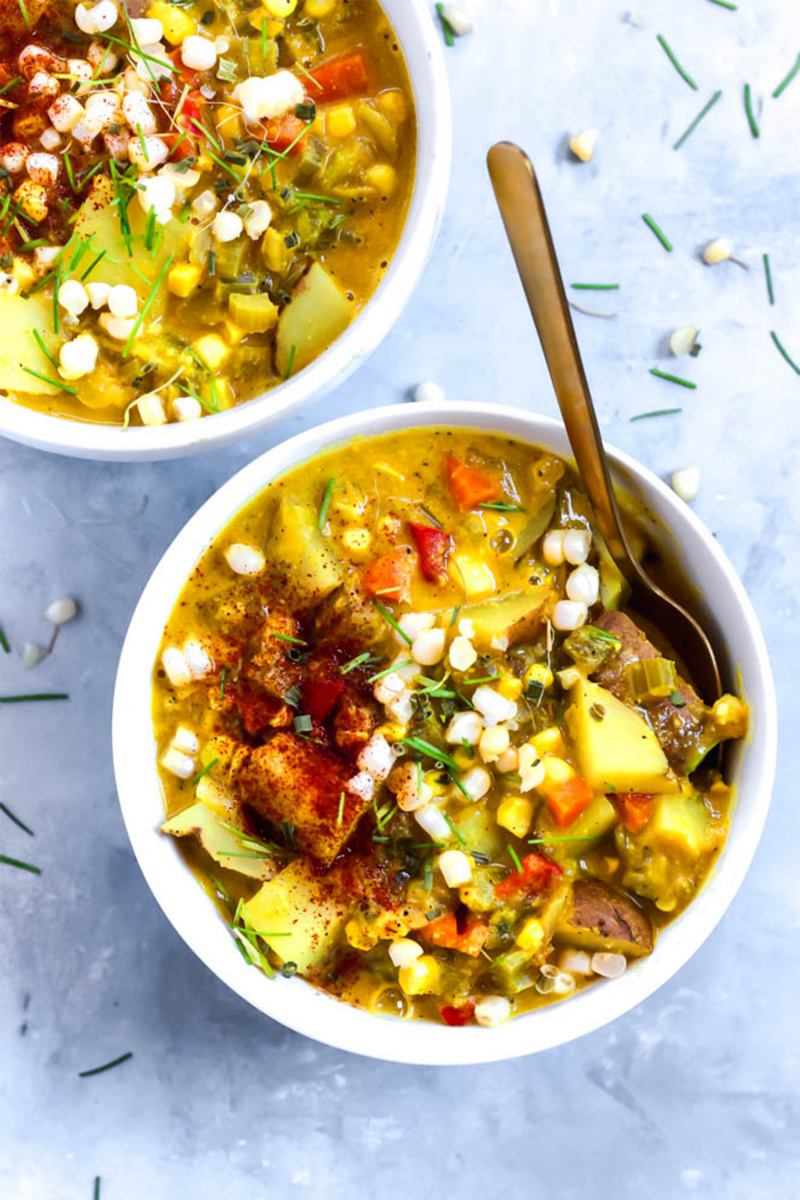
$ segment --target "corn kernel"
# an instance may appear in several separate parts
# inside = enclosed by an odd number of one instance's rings
[[[407,736],[408,730],[408,726],[395,722],[390,722],[381,726],[376,730],[376,734],[381,734],[389,743],[395,743],[400,741]]]
[[[544,772],[544,779],[538,786],[539,790],[546,795],[549,791],[575,777],[577,773],[572,766],[560,757],[549,755],[542,760]]]
[[[365,181],[368,186],[383,196],[391,196],[397,188],[398,178],[395,169],[388,164],[379,163],[370,167],[365,174]]]
[[[452,756],[460,771],[465,771],[474,765],[474,755],[470,755],[463,746],[453,752]]]
[[[495,590],[496,586],[494,578],[490,570],[486,564],[479,560],[471,558],[463,554],[458,554],[450,557],[448,572],[453,582],[465,590],[469,601],[477,601],[489,597]]]
[[[533,802],[523,797],[508,797],[501,802],[497,809],[496,818],[497,824],[506,829],[516,837],[523,838],[528,832],[531,824],[533,813]]]
[[[180,298],[187,298],[197,286],[202,275],[202,267],[198,264],[186,262],[172,267],[167,278],[168,290]]]
[[[523,682],[526,688],[532,683],[540,685],[544,689],[551,687],[554,681],[554,675],[548,666],[542,663],[537,663],[530,666],[525,672],[523,678]]]
[[[349,944],[356,949],[363,950],[370,950],[376,945],[379,939],[377,933],[370,929],[367,929],[362,922],[353,917],[345,926],[345,935]]]
[[[337,0],[305,0],[304,15],[310,19],[315,20],[323,18],[329,15],[335,7]]]
[[[380,93],[377,98],[378,107],[386,116],[398,123],[405,119],[408,113],[408,101],[404,93],[398,89],[389,89]]]
[[[562,756],[565,754],[565,746],[561,732],[555,725],[535,734],[530,740],[540,757],[550,754]]]
[[[408,995],[432,994],[436,991],[440,982],[440,969],[437,960],[431,955],[423,955],[408,966],[400,969],[398,973],[399,986]]]
[[[339,138],[345,138],[354,132],[356,128],[356,119],[351,104],[341,104],[330,108],[326,113],[325,122],[325,128],[328,136]]]
[[[15,256],[12,270],[19,287],[22,290],[26,289],[34,284],[36,280],[36,273],[31,264],[26,260],[19,256]]]
[[[215,119],[217,131],[222,137],[232,139],[238,137],[241,131],[241,114],[234,106],[228,105],[222,105],[217,112]]]
[[[161,22],[164,33],[164,37],[171,45],[179,45],[185,38],[196,32],[196,23],[183,11],[174,7],[170,4],[161,1],[151,4],[147,12],[147,17],[157,19]]]
[[[521,696],[523,688],[523,684],[521,680],[514,676],[510,675],[503,675],[496,684],[496,690],[505,698],[511,700],[517,700]]]
[[[43,186],[28,179],[19,185],[14,193],[14,199],[23,212],[35,222],[40,222],[47,216],[48,206],[47,191]]]
[[[261,248],[262,256],[268,269],[277,273],[282,273],[288,264],[292,251],[285,246],[284,236],[271,226],[265,232]]]
[[[280,19],[285,19],[293,14],[297,6],[298,0],[265,0],[265,7],[272,17]]]
[[[218,334],[212,333],[203,336],[194,343],[194,350],[211,372],[217,370],[229,356],[230,349]]]
[[[342,542],[346,550],[355,558],[364,558],[369,554],[371,542],[371,534],[367,529],[361,528],[352,528],[345,531],[342,537]]]
[[[545,937],[545,932],[541,923],[536,918],[532,917],[524,922],[519,931],[516,938],[516,944],[521,949],[535,953],[543,944]]]

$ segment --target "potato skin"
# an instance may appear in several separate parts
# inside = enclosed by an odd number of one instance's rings
[[[652,952],[654,941],[653,930],[647,915],[627,896],[598,880],[576,881],[573,886],[571,910],[556,932],[558,940],[590,950],[604,950],[622,953],[630,957],[642,957]]]

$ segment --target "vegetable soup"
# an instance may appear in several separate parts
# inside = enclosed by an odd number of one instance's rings
[[[0,394],[46,413],[99,423],[156,425],[204,417],[256,396],[302,370],[344,331],[381,282],[401,235],[413,185],[416,157],[415,108],[403,56],[389,22],[376,0],[283,0],[168,3],[156,0],[133,20],[117,0],[76,6],[63,0],[0,0]]]
[[[631,961],[652,952],[658,931],[692,901],[721,850],[730,820],[730,789],[706,756],[717,743],[747,732],[748,707],[733,695],[704,705],[656,630],[644,631],[625,610],[626,588],[606,549],[578,477],[554,454],[510,438],[436,427],[367,439],[325,453],[270,484],[214,541],[200,560],[168,621],[154,675],[153,719],[166,806],[165,833],[176,837],[201,883],[219,907],[245,959],[267,974],[295,974],[349,1002],[383,1014],[489,1026],[625,971]],[[648,552],[644,530],[631,523],[638,554]]]

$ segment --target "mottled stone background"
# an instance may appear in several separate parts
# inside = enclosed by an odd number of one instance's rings
[[[778,355],[768,335],[775,328],[800,360],[800,79],[777,101],[765,98],[760,141],[750,135],[742,104],[743,82],[767,98],[800,51],[798,0],[741,0],[735,13],[704,0],[639,0],[640,26],[613,0],[469,0],[476,32],[447,53],[455,110],[455,161],[448,212],[434,256],[401,322],[359,374],[330,399],[248,444],[194,460],[131,466],[78,463],[3,444],[2,625],[15,645],[48,636],[40,614],[50,599],[65,592],[81,598],[82,618],[64,629],[54,657],[28,673],[16,657],[0,656],[0,691],[67,689],[70,703],[0,710],[3,797],[37,832],[32,840],[3,819],[0,853],[29,858],[44,868],[40,878],[0,866],[0,1197],[4,1200],[90,1200],[94,1174],[103,1176],[102,1200],[252,1200],[263,1197],[516,1197],[777,1200],[800,1194],[797,1039],[799,891],[796,738],[786,738],[772,812],[753,869],[722,925],[680,975],[628,1017],[574,1045],[506,1065],[450,1070],[387,1066],[318,1046],[271,1023],[224,989],[179,941],[152,900],[128,847],[115,796],[109,744],[110,704],[118,651],[138,594],[165,546],[199,504],[236,469],[275,441],[330,415],[398,400],[418,379],[439,379],[451,397],[504,401],[552,414],[556,407],[483,171],[486,147],[502,136],[522,142],[538,167],[566,279],[621,282],[620,292],[583,299],[620,315],[616,321],[575,319],[606,436],[663,475],[692,462],[703,468],[697,511],[719,537],[750,591],[773,652],[784,734],[798,731],[797,650],[800,379]],[[679,364],[665,356],[665,334],[686,322],[700,327],[703,352]],[[703,266],[697,248],[724,233],[753,269]],[[599,129],[597,153],[589,166],[569,161],[564,135],[588,126]],[[680,152],[670,146],[717,86],[724,97]],[[701,87],[696,94],[677,76],[654,38],[662,32]],[[684,369],[699,385],[692,393],[648,376],[651,365]],[[131,1050],[135,1058],[109,1074],[80,1080],[77,1072]],[[676,245],[667,255],[639,217],[653,213]],[[761,263],[764,250],[771,254],[777,305],[768,306]],[[683,414],[630,424],[632,414],[679,404]]]

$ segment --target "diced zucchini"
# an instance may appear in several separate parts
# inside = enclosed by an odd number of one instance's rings
[[[228,305],[230,314],[233,320],[247,333],[265,332],[272,328],[278,320],[279,310],[266,293],[250,294],[232,293],[229,298]]]
[[[279,373],[284,376],[290,366],[295,375],[333,342],[349,326],[354,310],[352,305],[320,264],[315,262],[297,284],[293,292],[291,302],[283,309],[278,324],[276,354],[276,366]]]
[[[350,911],[326,880],[313,874],[307,860],[300,858],[291,863],[255,894],[243,907],[243,914],[250,926],[265,939],[282,962],[294,962],[301,974],[323,963],[334,947]]]

